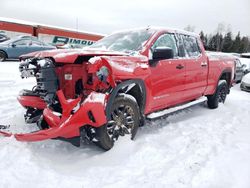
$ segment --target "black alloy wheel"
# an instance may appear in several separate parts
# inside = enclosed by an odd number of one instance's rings
[[[139,126],[140,120],[140,114],[138,105],[136,101],[133,96],[125,94],[118,96],[113,103],[112,107],[111,108],[110,120],[104,125],[99,128],[96,129],[96,133],[97,139],[98,140],[97,145],[106,150],[108,150],[112,148],[114,144],[115,141],[118,140],[119,136],[124,136],[127,134],[131,136],[131,139],[134,139],[135,136]]]
[[[219,103],[224,103],[226,99],[226,97],[228,93],[228,85],[226,80],[220,80],[218,84],[217,88],[214,94],[207,97],[208,99],[207,103],[209,108],[212,109],[214,109],[218,107]]]

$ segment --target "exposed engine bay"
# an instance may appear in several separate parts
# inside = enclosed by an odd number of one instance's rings
[[[36,107],[40,105],[35,105],[33,109],[32,104],[27,104],[27,111],[25,115],[25,119],[27,123],[32,123],[36,122],[42,114],[42,112],[46,105],[47,104],[50,108],[59,113],[62,113],[62,109],[57,97],[56,92],[61,89],[64,95],[67,100],[74,99],[80,97],[82,101],[93,91],[95,91],[103,93],[111,89],[109,82],[109,74],[110,70],[105,66],[101,66],[98,71],[94,70],[92,65],[88,62],[84,62],[77,64],[66,64],[54,63],[52,59],[48,58],[43,59],[37,58],[33,58],[24,60],[20,64],[19,69],[21,74],[21,78],[36,77],[37,84],[30,90],[22,90],[19,95],[19,100],[22,96],[37,97],[41,98],[41,103],[45,103],[39,108]],[[18,101],[25,107],[26,105],[20,100]]]

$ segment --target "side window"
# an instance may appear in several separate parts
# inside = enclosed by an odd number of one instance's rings
[[[158,38],[154,44],[153,43],[152,49],[154,49],[158,47],[167,47],[172,48],[174,53],[174,57],[177,57],[178,55],[178,48],[177,48],[175,36],[172,34],[166,34],[162,35]]]
[[[197,57],[201,54],[201,50],[198,44],[198,42],[196,38],[191,36],[183,35],[182,35],[184,46],[186,52],[189,57]]]
[[[22,40],[20,40],[13,43],[14,44],[17,46],[21,46],[19,47],[24,46],[28,46],[29,45],[31,41],[26,39]]]
[[[32,41],[32,46],[42,46],[42,43],[38,41]]]

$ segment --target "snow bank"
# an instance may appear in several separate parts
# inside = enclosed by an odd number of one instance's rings
[[[93,144],[86,144],[78,148],[62,141],[50,140],[42,142],[30,143],[17,142],[12,138],[0,138],[0,183],[2,187],[14,188],[18,187],[37,188],[64,187],[62,188],[105,187],[157,187],[186,188],[195,187],[208,188],[215,187],[250,188],[250,182],[250,107],[250,93],[240,91],[239,86],[236,86],[229,95],[225,104],[215,110],[211,110],[202,105],[190,108],[163,119],[147,122],[145,126],[139,129],[135,141],[131,141],[126,137],[119,139],[112,150],[104,152]],[[23,118],[24,111],[15,99],[20,89],[32,87],[35,81],[31,79],[23,80],[19,79],[18,62],[5,62],[0,64],[0,124],[13,124],[12,131],[19,132],[28,132],[36,129],[34,125],[25,125]]]

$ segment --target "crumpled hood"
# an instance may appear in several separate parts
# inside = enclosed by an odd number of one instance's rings
[[[40,58],[52,57],[55,61],[55,62],[64,63],[74,63],[76,60],[78,56],[121,56],[127,56],[128,54],[120,52],[111,51],[95,49],[58,49],[54,50],[40,51],[34,52],[20,56],[20,59],[25,59],[33,57]]]
[[[51,57],[58,63],[73,64],[77,59],[79,57],[85,56],[90,57],[89,62],[89,71],[95,72],[99,70],[101,66],[105,65],[108,66],[111,71],[113,76],[117,79],[125,79],[134,76],[139,76],[148,75],[149,71],[148,58],[138,53],[131,54],[113,51],[102,50],[96,49],[60,49],[56,50],[52,50],[35,52],[20,56],[20,59],[24,59],[32,57],[42,58]]]
[[[149,73],[149,68],[148,59],[146,56],[140,55],[139,54],[135,56],[122,56],[124,57],[118,56],[108,56],[94,57],[88,61],[90,62],[89,67],[90,72],[95,72],[103,66],[107,66],[111,71],[112,76],[116,79],[129,79],[133,77],[135,78],[136,76],[140,77],[140,78],[148,75]]]

